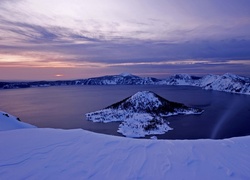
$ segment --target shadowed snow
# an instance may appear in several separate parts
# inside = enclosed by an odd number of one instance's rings
[[[13,129],[28,128],[35,128],[35,126],[22,122],[20,122],[19,118],[18,118],[7,113],[2,111],[0,111],[0,131],[13,130]]]
[[[221,140],[144,140],[125,138],[98,134],[82,130],[67,130],[45,129],[31,129],[8,131],[0,132],[0,175],[1,179],[104,179],[230,179],[250,179],[250,158],[249,154],[250,146],[250,136]]]

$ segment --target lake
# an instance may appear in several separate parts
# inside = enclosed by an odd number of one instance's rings
[[[121,136],[117,131],[119,123],[93,123],[85,119],[85,113],[95,111],[106,107],[125,98],[134,94],[139,91],[146,90],[152,91],[165,98],[171,101],[179,102],[189,106],[201,108],[205,110],[203,114],[199,115],[187,115],[173,116],[168,118],[169,126],[174,129],[163,135],[156,135],[160,139],[199,139],[207,138],[218,139],[239,136],[250,135],[250,96],[214,91],[207,91],[197,87],[179,86],[134,85],[108,85],[106,86],[66,86],[20,89],[4,90],[0,90],[0,110],[5,111],[18,117],[23,121],[37,126],[43,128],[54,128],[71,129],[80,128],[96,132]]]

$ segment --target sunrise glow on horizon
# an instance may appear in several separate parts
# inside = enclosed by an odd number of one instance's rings
[[[213,0],[195,1],[177,0],[160,0],[156,2],[148,0],[130,0],[126,1],[108,0],[101,1],[93,0],[49,0],[10,0],[1,0],[0,5],[0,80],[30,80],[75,79],[127,72],[137,75],[158,77],[163,78],[171,74],[184,73],[196,75],[233,73],[241,75],[250,76],[250,10],[250,0],[223,0],[219,1]]]

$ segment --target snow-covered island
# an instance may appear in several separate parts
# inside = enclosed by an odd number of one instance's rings
[[[22,123],[13,116],[4,112],[0,112],[0,123],[1,127],[0,134],[0,179],[72,179],[176,179],[250,179],[250,136],[233,138],[221,140],[161,140],[135,139],[99,134],[80,129],[70,130],[66,130],[42,128],[31,128],[31,125],[23,126],[18,126]],[[8,128],[12,126],[11,130]]]
[[[196,114],[200,114],[203,112],[201,109],[188,107],[183,104],[169,101],[152,92],[148,91],[141,91],[127,98],[104,109],[95,112],[87,113],[86,116],[87,120],[95,122],[105,122],[103,123],[121,121],[121,123],[117,132],[118,132],[128,137],[143,137],[146,135],[163,134],[168,131],[173,129],[168,125],[166,117],[176,115]]]

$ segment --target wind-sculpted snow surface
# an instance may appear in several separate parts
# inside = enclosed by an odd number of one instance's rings
[[[104,109],[95,112],[87,113],[86,116],[87,120],[95,122],[105,122],[103,123],[120,121],[122,122],[119,126],[118,132],[119,132],[128,137],[144,137],[145,135],[158,134],[162,134],[173,129],[168,126],[167,122],[166,117],[174,115],[185,114],[201,114],[203,110],[188,107],[180,103],[172,102],[165,99],[159,96],[152,92],[148,91],[141,91],[127,98]]]
[[[104,135],[86,131],[81,129],[73,130],[47,129],[34,128],[32,129],[5,131],[0,132],[0,179],[6,180],[25,179],[130,179],[214,179],[250,179],[250,158],[249,154],[250,148],[250,136],[234,138],[222,140],[159,140],[135,139]]]
[[[35,126],[25,123],[20,121],[20,119],[14,116],[2,111],[0,111],[0,131],[13,130],[13,129],[28,128],[34,128]]]

